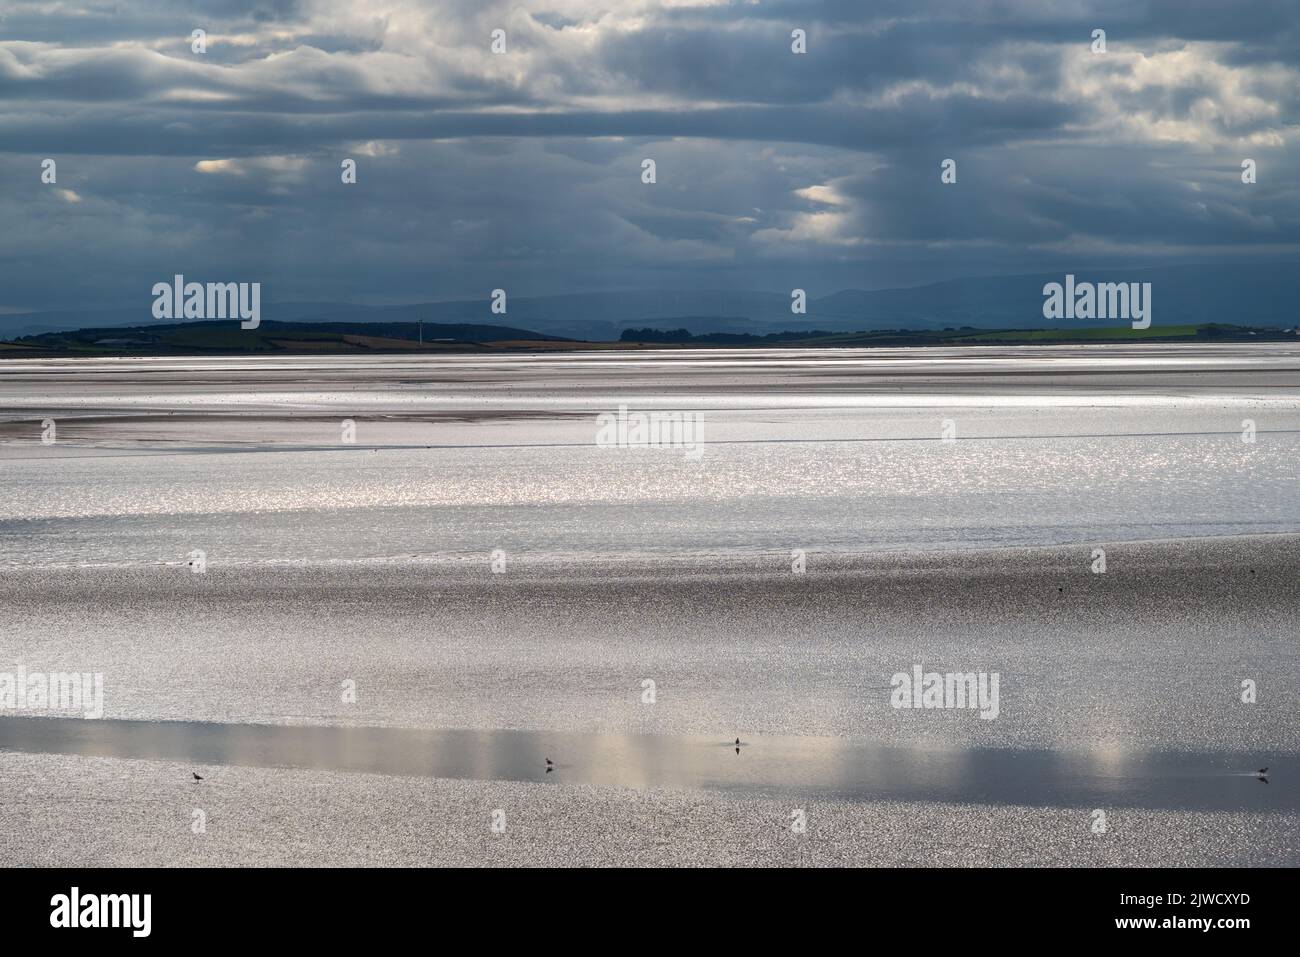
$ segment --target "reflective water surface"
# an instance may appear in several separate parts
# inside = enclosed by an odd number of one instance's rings
[[[201,546],[216,561],[277,563],[473,557],[497,547],[534,558],[579,559],[784,551],[796,540],[809,550],[897,550],[1062,544],[1300,531],[1294,491],[1300,476],[1300,346],[1264,345],[846,350],[743,350],[551,355],[232,358],[13,361],[0,364],[0,565],[166,564]],[[597,415],[620,407],[700,412],[704,455],[692,461],[678,448],[597,448]],[[44,417],[57,423],[57,443],[41,444]],[[952,422],[958,441],[940,441],[943,422]],[[355,445],[342,440],[344,421],[355,423]],[[1256,430],[1253,442],[1241,441],[1246,421]]]
[[[0,720],[0,750],[126,758],[191,763],[198,768],[219,765],[321,769],[445,778],[609,785],[634,788],[687,787],[778,797],[866,802],[882,800],[1058,806],[1290,812],[1300,811],[1300,790],[1291,785],[1297,768],[1294,758],[1270,759],[1267,778],[1239,756],[1167,752],[906,748],[842,738],[770,736],[729,741],[700,737],[481,730],[427,730],[41,718],[4,718]]]

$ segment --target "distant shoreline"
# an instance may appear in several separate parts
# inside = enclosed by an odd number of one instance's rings
[[[793,331],[764,334],[717,333],[691,334],[685,330],[629,329],[619,341],[592,341],[564,338],[506,327],[393,323],[291,323],[268,321],[253,330],[242,330],[237,323],[217,321],[133,327],[94,328],[29,336],[0,343],[0,358],[131,357],[229,355],[358,355],[528,353],[694,349],[923,347],[938,346],[1116,344],[1192,342],[1300,342],[1298,330],[1217,323],[1157,326],[1139,331],[1127,326],[1073,329],[986,329],[967,327],[936,330],[891,330],[855,332]]]

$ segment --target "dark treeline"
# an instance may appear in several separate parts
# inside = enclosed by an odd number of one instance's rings
[[[724,333],[718,332],[695,335],[685,329],[665,330],[649,328],[625,329],[620,336],[620,342],[721,344],[732,343],[741,344],[799,340],[835,335],[831,332],[822,330],[781,331],[762,335],[743,333]]]

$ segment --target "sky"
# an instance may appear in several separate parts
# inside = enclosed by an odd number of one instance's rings
[[[1295,260],[1300,247],[1300,2],[1165,0],[837,0],[797,2],[586,0],[395,2],[0,1],[0,312],[149,305],[152,285],[181,272],[188,280],[262,282],[266,300],[388,303],[487,298],[495,287],[523,296],[635,289],[808,290],[809,297],[971,276],[1184,263]],[[943,160],[956,160],[956,183],[941,182]],[[1255,160],[1257,182],[1242,183],[1242,160]],[[356,161],[356,183],[342,183],[343,160]],[[794,29],[806,32],[806,53],[792,52]],[[55,183],[42,182],[43,160],[54,159]],[[643,183],[643,160],[655,160],[655,183]],[[492,52],[493,30],[504,30],[505,53]],[[206,50],[194,52],[193,30],[206,31]],[[1105,53],[1093,50],[1096,29],[1105,30]]]

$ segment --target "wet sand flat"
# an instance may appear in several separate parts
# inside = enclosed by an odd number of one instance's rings
[[[0,668],[102,674],[104,721],[12,707],[0,716],[0,856],[15,863],[634,864],[1296,864],[1299,714],[1300,348],[1190,345],[1131,348],[672,351],[609,355],[9,361],[0,375]],[[597,448],[595,417],[623,405],[703,414],[704,455],[690,460],[678,449]],[[924,672],[999,676],[996,718],[970,708],[896,708],[890,698],[897,674]],[[797,809],[809,816],[805,834],[789,829]],[[490,830],[492,811],[505,812],[506,832]]]
[[[1300,859],[1300,817],[1292,814],[972,805],[886,801],[870,804],[736,797],[722,799],[713,792],[450,780],[321,771],[230,767],[204,768],[205,781],[193,783],[190,765],[114,759],[0,753],[0,859],[13,866],[835,866],[889,867],[1000,866],[1295,866]],[[1106,810],[1105,832],[1094,832],[1095,810]],[[796,810],[804,811],[805,833],[791,830]]]
[[[714,735],[723,740],[758,734],[844,736],[887,743],[1085,749],[1111,744],[1154,750],[1300,753],[1300,666],[1296,649],[1300,595],[1294,587],[1300,536],[1107,544],[1107,573],[1092,573],[1091,546],[858,556],[810,554],[804,574],[794,574],[785,552],[756,558],[662,558],[653,562],[516,560],[496,575],[487,561],[214,565],[202,576],[184,567],[0,568],[0,624],[7,659],[37,669],[103,673],[106,718],[441,728]],[[1000,673],[1000,713],[994,721],[967,710],[897,710],[890,705],[891,676],[920,664],[928,671]],[[1257,703],[1240,702],[1242,680],[1257,682]],[[646,679],[656,682],[655,704],[641,703]],[[355,681],[356,702],[341,701],[342,682]]]

